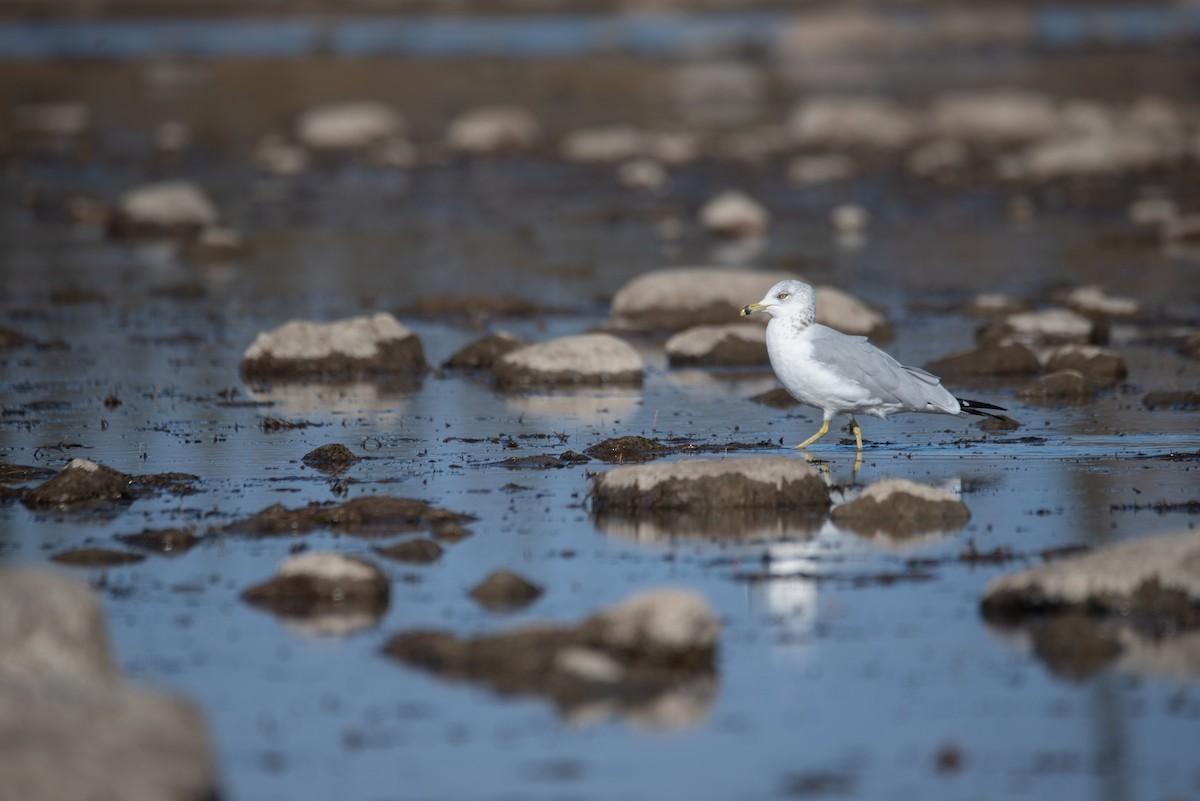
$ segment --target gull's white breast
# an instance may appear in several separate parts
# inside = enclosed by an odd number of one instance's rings
[[[871,392],[851,379],[839,375],[813,357],[813,345],[810,334],[811,327],[798,332],[783,320],[772,320],[767,326],[766,341],[770,361],[777,376],[787,391],[802,402],[819,409],[842,411],[856,410],[871,405]]]

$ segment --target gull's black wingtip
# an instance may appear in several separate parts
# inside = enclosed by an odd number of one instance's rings
[[[973,400],[957,398],[961,408],[962,412],[969,414],[980,416],[996,417],[997,416],[982,410],[1007,411],[1006,408],[984,402]]]

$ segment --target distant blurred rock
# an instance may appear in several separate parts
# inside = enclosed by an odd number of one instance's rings
[[[491,370],[502,356],[529,343],[503,331],[499,331],[476,340],[461,348],[442,364],[442,368],[464,370]]]
[[[1125,318],[1139,316],[1142,311],[1140,304],[1135,299],[1107,294],[1102,288],[1092,285],[1073,288],[1062,295],[1062,302],[1069,307],[1087,316],[1106,318]]]
[[[664,166],[656,160],[649,158],[635,158],[620,165],[617,173],[619,182],[624,186],[631,188],[658,191],[665,189],[670,183],[670,176]]]
[[[674,69],[667,77],[667,89],[680,119],[690,126],[727,126],[747,123],[758,115],[766,98],[766,78],[761,70],[743,61],[703,61],[695,63],[688,63]]]
[[[788,164],[786,170],[788,179],[791,183],[802,186],[833,182],[854,177],[858,168],[855,159],[848,155],[836,154],[796,156]]]
[[[501,385],[510,388],[544,385],[602,385],[609,384],[642,385],[644,364],[637,351],[625,342],[609,334],[588,334],[566,337],[522,347],[503,355],[495,365],[494,371]]]
[[[295,125],[295,134],[298,142],[308,148],[319,150],[359,150],[405,132],[406,122],[401,114],[385,104],[372,101],[357,101],[325,104],[311,108],[300,114]]]
[[[23,502],[26,506],[63,508],[93,501],[119,501],[132,499],[133,495],[130,488],[132,477],[90,460],[77,458],[71,460],[58,474],[44,483],[25,492]]]
[[[471,597],[491,611],[509,611],[525,607],[542,595],[544,591],[541,587],[508,570],[498,570],[490,574],[470,591]]]
[[[1079,344],[1090,344],[1098,333],[1095,323],[1090,319],[1074,311],[1063,308],[1048,308],[1036,311],[1018,312],[1007,316],[1001,321],[982,330],[979,335],[980,341],[985,344],[1006,341],[1014,341],[1029,345],[1044,345],[1074,343]]]
[[[919,133],[919,128],[912,113],[889,101],[877,97],[847,96],[816,97],[802,103],[789,117],[789,125],[795,142],[802,146],[824,146],[886,150],[897,150],[910,144]]]
[[[372,316],[363,316],[327,323],[291,321],[271,331],[260,333],[242,356],[241,374],[248,379],[269,379],[338,380],[361,376],[395,375],[409,378],[424,374],[427,369],[421,342],[413,332],[401,324],[391,314],[379,313]]]
[[[1125,379],[1128,373],[1126,360],[1114,351],[1094,346],[1066,345],[1052,351],[1046,364],[1046,371],[1074,370],[1082,374],[1097,386],[1104,387],[1115,385]]]
[[[931,362],[925,366],[928,371],[938,376],[1014,376],[1035,375],[1041,371],[1041,365],[1035,353],[1027,347],[1019,343],[1003,342],[981,346],[976,349],[950,355]]]
[[[561,150],[567,160],[591,163],[606,163],[622,161],[645,155],[647,148],[647,136],[643,131],[628,125],[610,125],[576,130],[567,135],[562,141]]]
[[[1032,92],[1016,90],[945,94],[935,100],[930,111],[929,128],[934,135],[983,144],[1011,144],[1034,141],[1058,132],[1063,125],[1053,100],[1048,96]]]
[[[699,326],[687,329],[672,336],[665,344],[665,351],[670,365],[674,367],[695,366],[742,366],[763,365],[769,362],[762,327],[733,323],[722,326]]]
[[[260,139],[254,150],[253,161],[258,168],[273,174],[283,176],[295,175],[305,171],[311,166],[311,159],[307,150],[290,142],[284,137],[277,134],[269,134]]]
[[[770,222],[770,214],[762,204],[742,192],[736,191],[725,191],[708,200],[699,210],[699,220],[704,227],[716,235],[734,238],[762,236],[766,231]]]
[[[830,223],[835,230],[840,233],[858,233],[869,227],[871,217],[869,211],[861,205],[850,203],[843,203],[832,208],[829,215]]]
[[[267,581],[250,587],[242,593],[243,600],[283,618],[303,620],[309,624],[304,630],[314,633],[344,634],[366,627],[378,621],[388,606],[390,590],[388,578],[377,566],[366,560],[337,552],[328,551],[304,553],[290,557],[281,563],[274,577]]]
[[[446,132],[447,142],[452,149],[473,154],[484,154],[528,150],[540,143],[542,136],[542,128],[536,117],[528,109],[510,105],[481,106],[462,112],[451,121]]]
[[[1071,405],[1092,402],[1096,393],[1096,384],[1076,369],[1063,369],[1037,378],[1025,386],[1017,393],[1019,398],[1034,403],[1046,405]]]
[[[128,190],[120,196],[110,227],[115,235],[143,235],[195,236],[199,231],[217,225],[219,213],[207,194],[195,184],[184,181],[172,181],[145,185]]]

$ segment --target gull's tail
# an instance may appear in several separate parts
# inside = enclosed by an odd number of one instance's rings
[[[987,403],[974,400],[956,398],[961,408],[961,411],[968,414],[996,418],[1001,417],[982,410],[1007,411],[1006,408]]]

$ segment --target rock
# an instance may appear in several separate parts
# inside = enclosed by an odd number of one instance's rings
[[[218,781],[204,723],[194,707],[180,699],[123,685],[113,663],[98,599],[85,584],[40,568],[4,568],[0,570],[0,743],[0,784],[6,794],[30,801],[93,798],[117,798],[132,801],[180,801],[218,797]]]
[[[830,212],[829,217],[831,226],[839,233],[857,233],[866,229],[870,223],[870,213],[863,207],[857,204],[846,203],[835,206]]]
[[[782,409],[791,408],[801,403],[796,399],[782,387],[777,388],[761,393],[750,398],[752,401],[771,408]]]
[[[776,282],[789,278],[796,278],[795,274],[777,271],[752,271],[701,267],[697,268],[674,268],[650,271],[627,282],[614,296],[611,306],[611,314],[622,322],[649,326],[666,330],[680,330],[698,325],[719,325],[737,321],[740,309],[752,300],[757,300]]]
[[[243,355],[240,372],[247,380],[292,379],[316,379],[339,380],[371,376],[389,375],[410,378],[424,374],[427,368],[421,343],[415,334],[389,314],[379,313],[372,316],[360,316],[330,323],[291,321],[271,331],[260,333]]]
[[[473,154],[488,154],[501,152],[527,150],[537,145],[542,138],[542,130],[538,121],[531,112],[522,107],[506,105],[480,107],[463,112],[454,118],[449,125],[446,134],[448,144],[452,149]]]
[[[920,132],[912,114],[883,99],[867,97],[842,96],[838,97],[818,97],[806,101],[792,113],[788,122],[794,141],[801,146],[819,146],[824,145],[842,148],[855,148],[893,150],[907,146]]]
[[[1200,331],[1186,336],[1180,343],[1178,348],[1180,353],[1193,359],[1200,360]]]
[[[172,556],[181,554],[192,548],[199,542],[199,538],[189,530],[170,528],[155,530],[147,529],[138,534],[128,535],[116,535],[116,539],[135,548]]]
[[[1009,340],[1028,345],[1046,345],[1071,343],[1090,344],[1098,331],[1093,321],[1077,312],[1063,308],[1051,308],[1038,311],[1020,312],[1008,315],[1001,323],[980,332],[980,341],[985,344]]]
[[[364,157],[367,163],[378,167],[404,169],[412,167],[418,163],[420,154],[416,146],[406,138],[398,136],[390,136],[372,143],[364,150]]]
[[[177,157],[192,146],[193,140],[193,134],[187,123],[180,120],[166,120],[156,126],[153,132],[153,148],[159,156],[168,157]]]
[[[183,253],[187,258],[199,261],[214,262],[229,261],[243,256],[249,251],[243,236],[233,229],[221,226],[210,226],[199,231],[195,238],[187,243]]]
[[[884,536],[892,538],[909,538],[919,533],[956,531],[966,525],[970,517],[969,510],[957,495],[941,489],[903,479],[884,479],[863,490],[856,499],[835,507],[830,515],[834,523],[867,536]]]
[[[317,620],[317,631],[336,633],[362,628],[377,621],[388,607],[390,590],[388,579],[378,567],[366,560],[336,552],[309,552],[290,557],[282,563],[272,579],[249,588],[241,594],[244,601],[281,617]],[[339,616],[350,620],[337,621]]]
[[[11,114],[13,131],[19,136],[35,144],[50,140],[76,139],[88,132],[91,126],[91,113],[89,107],[81,101],[49,101],[25,103],[13,107]]]
[[[544,591],[541,587],[530,582],[517,574],[507,570],[499,570],[490,574],[479,584],[470,591],[470,596],[490,611],[509,611],[525,607],[542,595]]]
[[[1064,369],[1040,377],[1029,383],[1017,393],[1018,397],[1027,401],[1047,405],[1063,404],[1068,405],[1088,403],[1094,399],[1096,392],[1096,385],[1078,370]]]
[[[461,522],[474,519],[468,515],[456,513],[419,500],[381,496],[368,496],[350,500],[340,504],[313,504],[296,509],[288,509],[279,504],[273,505],[248,518],[230,524],[219,530],[223,533],[259,536],[274,536],[303,534],[321,527],[354,535],[370,537],[386,536],[422,530],[433,530],[448,522]]]
[[[984,591],[983,610],[986,617],[1016,620],[1066,607],[1120,616],[1149,614],[1161,623],[1173,622],[1183,628],[1200,627],[1200,530],[1188,530],[1108,545],[1081,555],[1062,559],[993,580]],[[1164,593],[1177,593],[1176,602],[1163,606]]]
[[[280,176],[293,176],[308,170],[311,164],[311,159],[308,151],[277,134],[268,134],[258,141],[253,154],[253,162],[261,170]]]
[[[471,530],[462,525],[458,520],[442,520],[435,522],[432,526],[432,533],[435,540],[452,544],[472,536]]]
[[[305,454],[302,458],[303,463],[318,470],[334,472],[341,472],[361,459],[347,447],[339,443],[331,443],[321,446]]]
[[[850,179],[858,173],[858,163],[848,155],[835,153],[826,155],[813,155],[797,156],[788,163],[786,170],[788,181],[801,187]]]
[[[586,455],[610,463],[645,462],[664,455],[669,452],[669,448],[660,441],[638,436],[625,436],[607,439],[585,449]]]
[[[929,126],[934,134],[989,145],[1009,145],[1034,141],[1058,132],[1063,124],[1052,98],[1041,94],[1015,90],[1000,90],[991,92],[952,93],[941,96],[934,102],[930,112]]]
[[[141,186],[127,191],[120,196],[110,227],[114,234],[124,236],[150,236],[159,235],[192,237],[203,229],[216,225],[219,220],[219,213],[209,197],[195,184],[184,181],[171,181]]]
[[[816,321],[850,335],[867,336],[877,340],[885,340],[890,338],[892,334],[891,328],[883,314],[852,295],[830,286],[816,286],[814,289],[817,307]]]
[[[55,553],[50,557],[52,561],[65,565],[79,567],[91,567],[98,568],[119,566],[141,562],[145,559],[144,555],[122,551],[99,548],[79,548]]]
[[[600,385],[619,384],[640,386],[643,380],[644,364],[636,350],[625,342],[609,334],[587,334],[561,338],[516,349],[501,357],[493,368],[499,383],[506,388],[561,385]]]
[[[964,313],[973,316],[991,317],[1006,316],[1030,310],[1029,303],[1001,293],[984,293],[974,297],[964,306]]]
[[[1013,342],[985,345],[974,350],[957,353],[936,360],[926,365],[925,369],[938,376],[1013,376],[1034,375],[1041,372],[1041,365],[1035,353],[1024,345]]]
[[[725,191],[707,201],[699,211],[699,220],[704,227],[715,235],[732,238],[755,237],[763,235],[770,224],[770,214],[764,206],[744,193],[736,191]]]
[[[430,539],[412,539],[389,546],[374,549],[382,556],[391,560],[413,564],[430,564],[440,559],[444,552],[443,548],[436,542]]]
[[[295,129],[297,141],[306,147],[318,150],[354,150],[363,149],[382,140],[402,134],[406,126],[404,118],[393,109],[381,103],[370,101],[325,104],[306,110],[297,119]]]
[[[672,100],[679,118],[689,127],[698,128],[727,127],[746,124],[760,114],[766,93],[766,83],[762,70],[741,60],[706,60],[688,61],[668,72],[666,90]]]
[[[1114,317],[1127,318],[1141,315],[1140,303],[1131,298],[1108,295],[1099,286],[1089,285],[1073,288],[1064,294],[1063,301],[1070,308],[1089,317],[1110,318]]]
[[[1143,400],[1143,405],[1150,410],[1166,409],[1181,410],[1189,410],[1200,409],[1200,390],[1184,390],[1174,391],[1168,390],[1166,391],[1154,391],[1147,393]]]
[[[625,187],[636,189],[644,189],[650,191],[661,191],[670,185],[670,177],[665,167],[659,162],[650,158],[642,157],[632,159],[621,164],[617,172],[618,181]]]
[[[937,178],[964,171],[970,166],[971,160],[970,150],[962,140],[953,138],[941,138],[925,142],[910,152],[905,163],[909,171],[921,177]]]
[[[1181,215],[1164,223],[1161,229],[1161,235],[1164,241],[1171,244],[1195,243],[1200,240],[1200,214],[1192,214],[1188,215]]]
[[[666,341],[665,348],[669,364],[673,367],[704,366],[755,366],[769,363],[763,331],[760,327],[734,323],[726,325],[698,326],[676,334]]]
[[[597,476],[592,489],[595,511],[633,513],[661,510],[685,510],[696,511],[737,508],[792,509],[826,509],[829,503],[828,490],[813,468],[801,460],[785,457],[751,457],[734,459],[695,459],[684,461],[619,467]]]
[[[1117,353],[1111,350],[1094,346],[1074,345],[1065,345],[1052,351],[1046,364],[1046,371],[1073,370],[1079,372],[1098,387],[1108,387],[1119,383],[1126,378],[1128,372],[1125,359]]]
[[[0,327],[0,350],[28,346],[37,344],[36,340],[23,334],[16,330],[3,327]]]
[[[500,331],[476,340],[463,347],[441,365],[446,369],[471,370],[490,370],[494,368],[498,360],[505,355],[528,344],[528,343],[506,332]]]
[[[679,725],[694,719],[710,702],[720,624],[703,598],[689,591],[668,589],[641,593],[572,627],[538,625],[471,639],[460,639],[448,633],[419,631],[396,634],[384,647],[385,654],[408,665],[433,672],[445,678],[486,684],[499,693],[549,698],[568,718],[593,719],[602,714],[636,715],[663,725]],[[678,712],[663,712],[678,704],[689,708],[682,721]]]
[[[561,153],[567,160],[589,163],[615,163],[646,155],[648,148],[647,136],[643,131],[627,125],[612,125],[581,129],[568,134],[561,143]]]
[[[747,303],[761,299],[766,290],[779,281],[798,278],[795,274],[781,271],[764,271],[698,267],[652,270],[629,281],[614,295],[610,312],[619,324],[677,331],[700,325],[724,325],[738,320],[740,311]],[[891,331],[884,316],[847,293],[827,286],[816,286],[815,290],[817,302],[817,321],[851,334],[886,338]]]
[[[26,492],[21,500],[29,508],[65,508],[90,502],[107,502],[132,500],[133,496],[130,489],[131,477],[90,460],[77,458],[70,461],[56,476]]]

